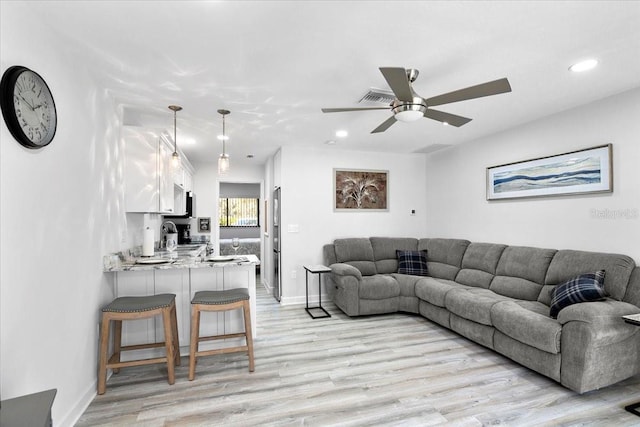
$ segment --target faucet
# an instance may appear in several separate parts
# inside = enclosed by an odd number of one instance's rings
[[[177,235],[178,232],[175,223],[171,221],[164,221],[161,226],[161,231],[162,235],[161,242],[161,247],[162,247],[166,248],[166,234],[170,233],[174,233]],[[174,231],[171,231],[169,226],[171,226],[173,230]]]

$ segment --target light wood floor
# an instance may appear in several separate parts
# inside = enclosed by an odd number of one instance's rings
[[[594,425],[621,426],[640,425],[640,418],[625,411],[623,406],[640,400],[640,376],[602,390],[579,395],[558,385],[554,382],[419,316],[404,314],[383,315],[350,319],[329,302],[326,306],[332,318],[312,320],[301,307],[282,307],[258,285],[257,301],[258,337],[255,341],[255,373],[248,373],[248,358],[243,354],[215,356],[199,360],[194,382],[187,381],[188,357],[176,371],[176,383],[170,387],[166,381],[166,370],[160,365],[124,369],[109,379],[105,396],[97,396],[79,421],[77,426],[128,425],[159,426],[265,426],[339,426],[436,425],[475,426],[498,424],[520,426]]]

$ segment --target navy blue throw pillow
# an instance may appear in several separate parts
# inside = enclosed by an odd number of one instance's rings
[[[600,270],[595,273],[583,274],[575,277],[555,287],[551,292],[550,317],[557,318],[558,313],[564,308],[573,304],[583,302],[603,300],[608,295],[604,288],[605,270]]]
[[[398,273],[403,274],[423,276],[428,276],[427,257],[427,250],[417,251],[410,251],[396,250],[396,252],[398,263]]]

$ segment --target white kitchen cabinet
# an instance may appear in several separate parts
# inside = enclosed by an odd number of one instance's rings
[[[177,168],[173,168],[173,185],[174,209],[175,215],[186,215],[186,193],[192,190],[192,180],[193,168],[182,152],[179,152],[181,159],[180,165]]]
[[[124,143],[125,163],[125,211],[130,212],[159,213],[173,213],[174,209],[173,184],[173,178],[171,168],[171,150],[168,146],[166,139],[157,132],[136,127],[123,127],[121,135]]]
[[[164,213],[175,213],[174,198],[174,186],[173,181],[172,158],[173,149],[168,146],[168,142],[162,136],[159,141],[158,163],[159,175],[159,212]]]
[[[193,191],[193,175],[189,170],[185,169],[184,171],[183,182],[183,187],[186,192]]]
[[[179,343],[180,347],[189,346],[190,336],[190,313],[183,308],[190,306],[189,283],[189,269],[173,269],[161,270],[159,269],[154,271],[154,290],[155,294],[172,293],[176,295],[177,322],[178,326]],[[160,342],[164,341],[164,329],[162,321],[157,316],[155,324],[155,342]]]

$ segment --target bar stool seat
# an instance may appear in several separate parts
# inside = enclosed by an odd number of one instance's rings
[[[247,352],[249,359],[249,371],[254,372],[254,359],[249,297],[248,288],[236,288],[227,290],[213,291],[202,291],[196,292],[191,302],[192,312],[191,328],[190,351],[189,380],[193,380],[195,376],[195,366],[198,357],[237,352]],[[238,333],[200,337],[199,330],[201,311],[228,311],[242,308],[244,319],[244,332]],[[246,342],[244,346],[229,347],[199,351],[199,342],[237,337],[244,337]]]
[[[175,381],[175,365],[180,365],[176,310],[174,294],[157,294],[159,295],[122,297],[117,298],[102,308],[102,319],[100,339],[98,383],[98,395],[104,394],[106,390],[106,378],[108,369],[112,369],[114,373],[118,373],[120,368],[160,363],[167,363],[168,381],[171,386]],[[152,318],[156,316],[162,316],[165,342],[122,346],[121,342],[122,332],[122,321]],[[125,351],[138,350],[159,347],[165,347],[165,357],[132,360],[121,362],[121,353]],[[113,354],[108,358],[108,344],[112,319],[114,323],[113,346]]]

